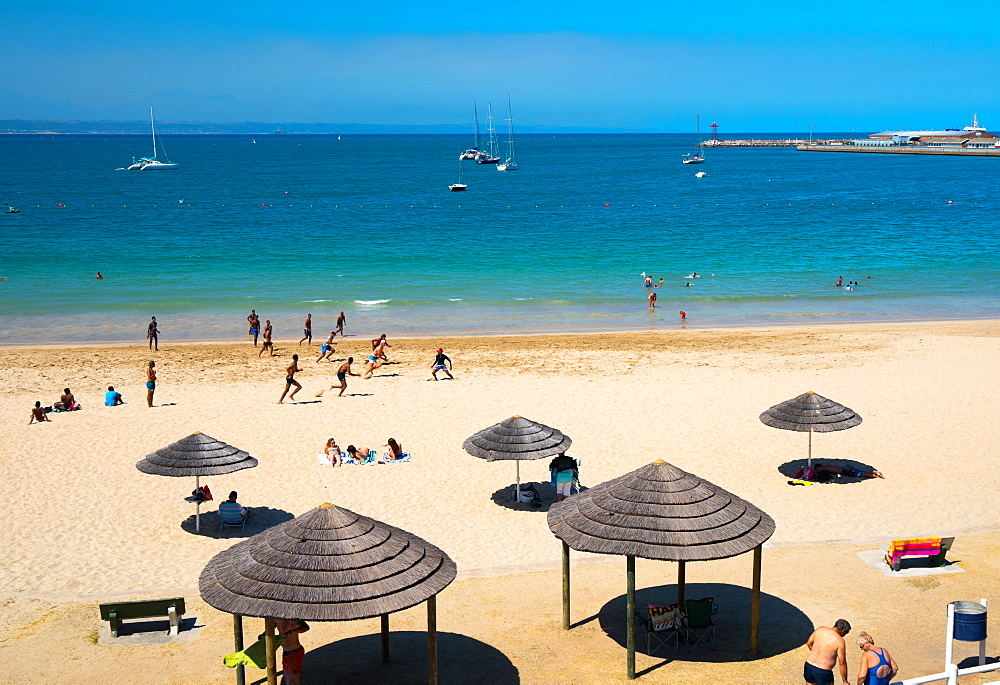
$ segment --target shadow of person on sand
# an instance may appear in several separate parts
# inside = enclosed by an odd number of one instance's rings
[[[390,660],[387,664],[382,663],[379,633],[348,638],[311,649],[307,646],[301,678],[302,684],[359,683],[373,685],[427,682],[427,633],[420,631],[392,631],[390,618],[389,648]],[[521,682],[517,668],[501,651],[491,645],[464,635],[438,631],[438,656],[439,682],[443,684],[475,682],[479,685],[516,685]],[[263,684],[266,679],[255,681]]]
[[[653,650],[657,653],[648,656],[662,657],[664,661],[646,669],[644,674],[674,660],[721,663],[752,660],[749,653],[751,589],[747,587],[723,583],[687,583],[685,587],[687,599],[713,598],[719,610],[713,617],[716,626],[715,651],[706,644],[697,645],[689,653],[682,640],[678,652],[674,652],[672,646]],[[760,637],[757,659],[764,659],[791,651],[804,645],[813,629],[813,622],[797,607],[774,595],[762,593],[760,607]],[[626,642],[626,595],[622,594],[607,602],[598,612],[598,620],[603,631],[625,649]],[[677,588],[675,584],[636,589],[636,607],[638,612],[645,612],[648,605],[666,605],[676,602]],[[618,582],[624,590],[626,575],[623,561],[618,573],[610,573],[614,567],[608,566],[609,573],[605,581],[609,587]],[[646,654],[646,635],[641,621],[636,620],[636,652]],[[664,573],[675,572],[676,564],[663,561]],[[750,581],[750,568],[747,564],[747,580]]]
[[[516,501],[516,484],[511,484],[496,491],[491,495],[491,500],[498,506],[517,511],[547,512],[551,506],[557,501],[555,486],[548,482],[521,482],[521,491],[533,489],[540,496],[537,505],[529,503]],[[589,488],[581,487],[581,492],[585,492]],[[573,494],[578,494],[575,489]]]
[[[181,523],[181,528],[190,534],[214,538],[247,538],[269,528],[294,518],[293,514],[283,510],[270,508],[265,506],[249,506],[251,514],[244,529],[225,525],[220,532],[220,517],[217,507],[211,510],[202,512],[200,518],[200,532],[195,531],[195,516],[191,515]],[[206,506],[212,506],[216,502],[208,502]]]
[[[850,467],[868,473],[876,471],[873,466],[854,460],[845,459],[827,460],[821,460],[813,459],[813,467],[822,464],[841,468]],[[808,463],[808,459],[798,459],[784,463],[778,467],[778,471],[787,478],[792,479],[802,478],[798,474],[800,470],[805,468]],[[814,477],[813,482],[824,484],[850,484],[880,479],[867,477],[858,477],[843,475],[829,474],[829,480],[818,480]]]

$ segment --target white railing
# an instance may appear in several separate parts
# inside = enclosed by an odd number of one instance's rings
[[[986,665],[986,644],[984,640],[979,643],[979,665],[962,669],[953,663],[954,613],[954,605],[949,603],[947,611],[945,667],[944,672],[900,681],[897,685],[920,685],[942,681],[946,681],[947,685],[958,685],[959,676],[969,675],[994,671],[1000,671],[1000,662]],[[988,606],[987,599],[983,598],[980,602],[984,607]]]

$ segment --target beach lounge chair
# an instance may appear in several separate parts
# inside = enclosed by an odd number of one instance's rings
[[[245,513],[241,514],[238,506],[225,506],[236,504],[226,501],[221,503],[219,507],[220,521],[219,533],[226,527],[240,527],[241,531],[245,531],[245,526],[250,514],[250,509],[246,509]]]
[[[946,562],[945,555],[954,542],[954,537],[928,537],[924,538],[895,539],[890,543],[885,556],[886,563],[895,571],[901,570],[902,559],[908,557],[926,558],[932,566],[944,566]]]
[[[684,637],[688,647],[688,652],[692,651],[694,647],[703,642],[707,642],[711,649],[715,650],[715,624],[712,617],[714,609],[714,598],[710,597],[697,600],[689,600],[685,601],[686,615],[686,620],[684,628]]]
[[[644,610],[637,611],[636,615],[646,632],[646,655],[653,655],[656,650],[672,642],[674,647],[674,652],[678,652],[682,621],[682,615],[676,604],[665,606],[658,606],[650,605]]]

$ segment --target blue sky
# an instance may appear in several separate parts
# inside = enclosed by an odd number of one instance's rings
[[[1000,129],[1000,52],[991,46],[988,21],[922,2],[759,3],[569,2],[446,3],[226,2],[7,2],[4,6],[4,32],[0,47],[0,118],[140,119],[150,104],[160,119],[176,121],[247,121],[403,124],[460,124],[470,119],[472,101],[501,103],[510,91],[518,124],[667,131],[690,131],[696,115],[721,123],[723,131],[806,131],[811,121],[818,131],[866,131],[896,126],[940,128],[965,125],[976,110],[985,124]]]

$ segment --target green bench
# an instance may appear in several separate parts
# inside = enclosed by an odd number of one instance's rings
[[[185,612],[185,603],[184,598],[178,597],[167,599],[108,603],[99,605],[101,618],[103,620],[109,621],[113,638],[117,638],[123,620],[166,616],[170,622],[169,635],[178,635],[182,617]]]

